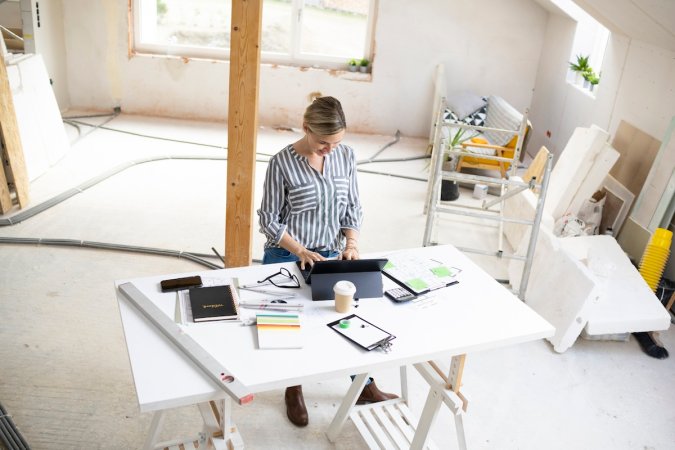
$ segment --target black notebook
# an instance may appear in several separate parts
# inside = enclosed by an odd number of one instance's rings
[[[193,320],[196,322],[238,319],[239,315],[238,310],[238,304],[236,296],[236,292],[231,285],[194,288],[189,289],[189,298]]]

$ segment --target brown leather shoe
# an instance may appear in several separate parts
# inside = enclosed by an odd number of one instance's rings
[[[394,399],[398,398],[398,396],[394,394],[382,392],[376,385],[373,378],[370,378],[371,382],[364,387],[361,394],[357,400],[356,404],[360,405]]]
[[[292,386],[285,389],[285,400],[287,416],[292,423],[297,426],[302,427],[306,426],[308,423],[308,415],[304,401],[302,390],[302,386],[298,385],[299,386]]]

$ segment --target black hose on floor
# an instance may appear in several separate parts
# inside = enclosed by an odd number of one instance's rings
[[[30,450],[30,447],[16,427],[11,417],[0,402],[0,439],[4,445],[9,450]]]

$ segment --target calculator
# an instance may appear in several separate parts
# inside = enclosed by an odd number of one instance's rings
[[[412,300],[417,297],[416,295],[403,288],[399,287],[400,288],[395,288],[385,291],[385,295],[391,299],[396,302],[404,302]]]

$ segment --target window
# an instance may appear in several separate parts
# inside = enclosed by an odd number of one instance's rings
[[[581,73],[568,70],[567,81],[588,90],[593,91],[600,82],[602,64],[609,37],[609,30],[604,27],[591,16],[570,0],[554,0],[554,3],[566,12],[570,16],[577,21],[577,25],[574,40],[570,57],[570,62],[576,63],[579,56],[587,58],[588,70],[586,76]]]
[[[343,68],[349,59],[369,58],[371,54],[376,0],[263,0],[261,58],[263,62],[331,68]],[[133,0],[134,51],[146,53],[224,59],[229,57],[232,0]]]

